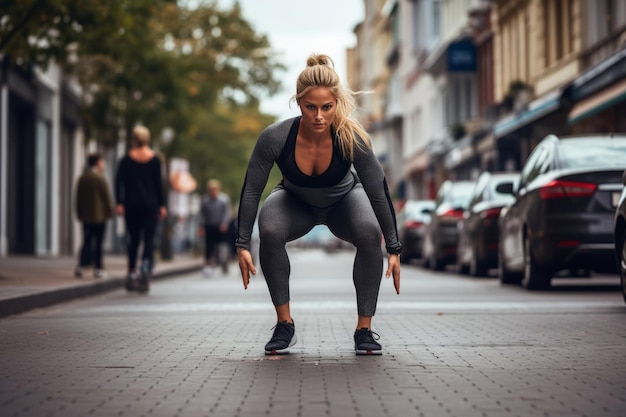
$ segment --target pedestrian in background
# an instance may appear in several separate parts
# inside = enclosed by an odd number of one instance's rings
[[[115,184],[115,189],[117,205],[116,210],[118,215],[124,216],[127,236],[128,274],[125,283],[125,288],[129,291],[147,292],[154,265],[154,239],[158,221],[164,219],[167,215],[167,210],[165,206],[161,160],[150,147],[150,131],[144,126],[134,126],[131,139],[131,148],[119,163]],[[143,245],[140,269],[140,274],[137,273],[137,258],[140,244]]]
[[[88,156],[86,170],[79,178],[76,189],[75,202],[75,208],[77,217],[82,224],[82,234],[83,240],[80,252],[78,265],[75,270],[75,276],[80,279],[83,275],[83,268],[94,265],[94,278],[106,278],[107,274],[104,268],[103,261],[102,246],[106,229],[106,221],[113,217],[113,204],[108,185],[103,175],[105,163],[101,154],[93,153]]]
[[[203,274],[208,277],[212,274],[213,269],[216,265],[219,258],[224,273],[227,273],[230,249],[230,246],[224,248],[224,253],[219,253],[222,244],[228,244],[229,229],[232,219],[232,209],[230,197],[225,193],[221,191],[221,182],[216,179],[212,179],[207,182],[207,192],[202,199],[200,212],[202,225],[199,229],[199,234],[204,237],[205,246]]]
[[[301,116],[278,122],[266,128],[260,135],[250,158],[242,190],[238,216],[238,257],[244,288],[248,286],[251,274],[257,273],[250,253],[252,232],[260,199],[274,164],[278,165],[283,177],[265,201],[259,214],[260,262],[277,316],[277,323],[270,341],[265,345],[265,354],[278,354],[287,353],[296,340],[294,323],[290,311],[290,264],[285,245],[309,232],[317,224],[325,224],[338,237],[353,244],[356,248],[352,279],[355,286],[358,316],[354,336],[355,354],[381,354],[383,347],[375,340],[379,337],[371,329],[371,322],[375,312],[383,268],[383,256],[380,244],[382,231],[389,256],[386,277],[393,276],[395,290],[399,294],[401,245],[399,241],[394,210],[383,171],[372,149],[368,134],[360,123],[352,117],[356,107],[353,94],[342,85],[329,57],[325,55],[312,55],[307,61],[307,66],[298,77],[295,99],[300,108]]]

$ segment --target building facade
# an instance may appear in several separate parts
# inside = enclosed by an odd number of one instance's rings
[[[386,132],[378,138],[378,146],[388,171],[400,173],[396,181],[399,199],[432,198],[439,184],[446,179],[475,179],[483,171],[518,171],[536,144],[548,134],[562,135],[595,133],[626,132],[626,121],[620,116],[626,109],[626,2],[618,0],[595,1],[591,0],[398,0],[387,2],[379,11],[370,7],[370,15],[377,12],[392,30],[388,52],[361,44],[367,38],[359,37],[357,47],[352,51],[359,62],[379,61],[387,64],[386,91],[378,84],[378,95],[386,98],[382,120],[395,122],[395,133]]]

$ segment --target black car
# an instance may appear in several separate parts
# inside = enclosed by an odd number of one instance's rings
[[[503,283],[519,283],[529,289],[540,289],[549,287],[553,276],[560,271],[615,272],[614,251],[614,216],[622,185],[621,178],[626,166],[626,136],[583,136],[559,138],[550,134],[537,145],[528,158],[522,169],[515,200],[500,216],[500,278]]]
[[[458,229],[457,225],[469,203],[470,194],[474,185],[473,181],[460,181],[454,182],[449,180],[442,183],[438,190],[435,202],[435,209],[425,232],[422,256],[425,262],[425,266],[435,270],[441,270],[448,264],[455,264],[458,240]]]
[[[419,260],[422,256],[422,252],[423,240],[426,226],[430,222],[431,216],[435,208],[435,202],[432,200],[408,200],[401,209],[398,214],[398,228],[403,250],[400,258],[402,263],[407,263],[415,259]]]
[[[625,186],[619,196],[619,200],[617,204],[617,208],[615,213],[614,228],[615,256],[616,254],[617,267],[619,271],[621,284],[621,289],[624,300],[626,303],[626,170],[622,176],[622,182]]]
[[[486,276],[489,269],[498,267],[498,252],[499,232],[498,219],[502,208],[514,202],[513,191],[517,185],[520,173],[494,173],[484,172],[478,178],[471,194],[469,206],[464,212],[462,220],[459,224],[459,236],[457,254],[457,265],[459,272],[468,273],[473,276]]]

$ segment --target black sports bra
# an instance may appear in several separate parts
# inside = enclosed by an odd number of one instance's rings
[[[282,173],[283,177],[296,186],[317,188],[330,187],[337,184],[344,179],[351,166],[350,162],[343,158],[336,135],[332,131],[333,139],[333,153],[330,165],[324,172],[316,176],[305,175],[298,167],[295,158],[295,147],[299,125],[301,117],[296,117],[293,122],[288,135],[287,139],[279,157],[277,163]]]

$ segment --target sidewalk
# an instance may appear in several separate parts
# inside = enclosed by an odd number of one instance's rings
[[[126,272],[126,256],[105,254],[104,261],[109,278],[101,279],[93,278],[93,271],[89,269],[83,270],[83,278],[74,278],[74,270],[77,262],[75,256],[49,257],[21,256],[12,256],[5,258],[0,258],[0,317],[21,313],[32,309],[44,307],[76,298],[94,295],[115,289],[122,288]],[[155,267],[153,279],[157,280],[199,270],[202,265],[202,258],[185,255],[180,255],[169,261],[158,261]]]

